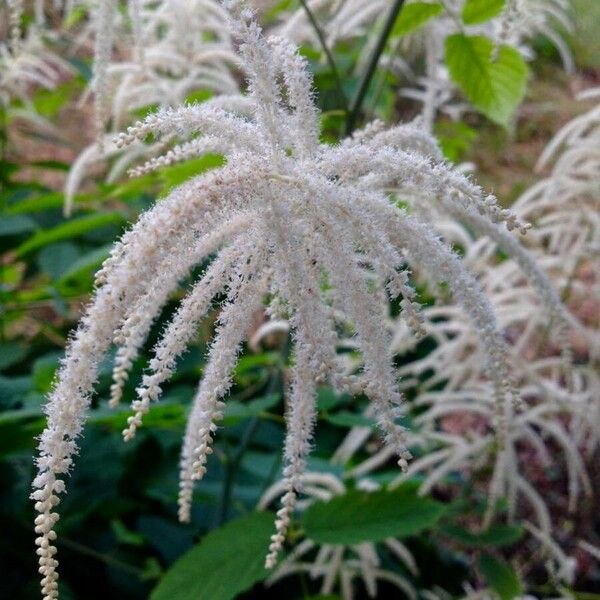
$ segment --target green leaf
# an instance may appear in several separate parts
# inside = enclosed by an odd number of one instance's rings
[[[23,234],[35,230],[37,227],[36,223],[29,217],[21,215],[3,215],[0,221],[0,236],[9,236]]]
[[[3,370],[21,361],[28,353],[28,346],[14,342],[7,342],[9,343],[0,344],[0,370]]]
[[[403,7],[398,16],[391,33],[389,37],[398,37],[413,32],[419,28],[432,18],[440,14],[443,10],[443,5],[438,2],[428,3],[430,2],[414,2]]]
[[[49,229],[39,231],[17,248],[16,253],[16,257],[21,257],[26,254],[55,242],[80,236],[87,233],[109,225],[120,224],[124,222],[125,217],[116,211],[111,213],[90,215],[74,219]]]
[[[500,125],[507,126],[524,96],[528,77],[528,67],[517,50],[505,45],[500,46],[494,61],[494,43],[484,36],[467,36],[463,34],[455,34],[446,39],[446,61],[451,77],[471,103],[490,119]]]
[[[323,387],[318,390],[318,407],[319,411],[327,411],[337,407],[348,402],[350,397],[346,394],[337,394],[331,387]]]
[[[78,279],[84,276],[95,272],[108,256],[112,247],[111,245],[107,245],[93,250],[74,261],[70,266],[68,270],[64,272],[57,283],[59,286],[67,283],[69,280]]]
[[[264,561],[273,529],[273,514],[265,512],[253,512],[207,534],[197,546],[182,556],[167,573],[151,595],[151,600],[198,600],[202,598],[213,600],[232,600],[258,582],[266,578],[269,573],[264,567]]]
[[[263,397],[255,399],[251,401],[243,403],[238,401],[232,400],[226,403],[223,421],[223,425],[227,426],[237,423],[244,419],[255,416],[259,416],[275,406],[279,403],[281,398],[279,394],[270,394]]]
[[[161,194],[165,195],[175,187],[186,181],[191,177],[196,176],[206,171],[214,168],[221,167],[224,163],[224,159],[221,155],[211,154],[207,154],[199,158],[194,159],[178,164],[160,169],[159,173],[162,184]]]
[[[353,413],[349,411],[340,411],[336,413],[324,415],[325,420],[334,425],[341,427],[346,427],[348,428],[357,426],[362,427],[375,427],[375,421],[364,416],[364,415]]]
[[[504,525],[493,525],[486,530],[480,533],[473,533],[461,526],[452,524],[444,524],[440,529],[443,534],[456,540],[466,545],[474,547],[497,546],[499,547],[514,544],[520,539],[523,533],[523,528],[518,526]]]
[[[42,249],[38,255],[37,260],[38,265],[42,271],[48,275],[52,279],[58,279],[66,272],[70,269],[72,264],[79,258],[79,252],[76,246],[70,242],[61,242],[47,246]]]
[[[391,537],[408,537],[434,525],[446,510],[443,504],[429,498],[419,497],[413,486],[403,486],[391,491],[383,490],[368,492],[355,490],[334,498],[328,502],[316,502],[309,507],[302,517],[302,524],[308,537],[319,543],[350,545],[368,541],[379,541]]]
[[[48,393],[51,389],[55,374],[59,366],[60,359],[64,353],[61,352],[53,352],[39,358],[34,362],[32,372],[32,378],[35,390],[44,394]]]
[[[505,4],[505,0],[466,0],[466,1],[463,7],[462,16],[463,22],[468,25],[478,24],[489,20],[495,17],[501,13]]]
[[[510,600],[521,595],[522,591],[521,583],[515,571],[504,561],[489,554],[483,554],[479,561],[479,567],[482,574],[487,583],[498,595],[503,600]]]

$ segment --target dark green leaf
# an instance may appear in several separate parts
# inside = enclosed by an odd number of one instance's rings
[[[279,394],[272,394],[244,403],[232,400],[226,403],[223,422],[224,425],[229,425],[247,418],[254,416],[258,416],[276,406],[279,402],[281,398]]]
[[[270,536],[273,532],[273,514],[264,512],[255,512],[230,522],[226,525],[207,534],[198,545],[179,559],[168,572],[151,595],[151,600],[198,600],[202,598],[213,600],[231,600],[266,577],[269,573],[264,567],[265,554],[268,550]]]
[[[480,533],[473,533],[461,526],[451,524],[441,525],[441,531],[446,535],[466,545],[475,547],[496,546],[506,546],[516,543],[521,537],[523,533],[523,529],[517,526],[503,525],[494,525]]]
[[[375,421],[366,417],[363,415],[346,411],[341,411],[333,414],[326,414],[324,417],[328,422],[334,425],[342,427],[353,427],[357,426],[362,427],[375,427]]]
[[[120,224],[125,221],[125,217],[118,212],[102,214],[96,214],[73,219],[49,229],[39,231],[17,248],[16,255],[20,257],[28,253],[58,241],[74,238],[109,225]]]
[[[337,496],[328,502],[316,502],[307,509],[302,518],[302,523],[308,537],[319,543],[348,545],[369,541],[378,541],[391,537],[408,537],[434,525],[445,512],[444,505],[434,500],[418,496],[413,486],[403,486],[391,491],[381,490],[375,492],[351,491],[341,496]]]
[[[40,269],[52,279],[57,279],[71,268],[78,258],[79,252],[77,248],[73,243],[67,242],[60,242],[48,246],[42,249],[38,255],[37,260]]]
[[[488,554],[483,554],[479,561],[479,567],[481,572],[489,587],[495,591],[502,600],[510,600],[522,594],[522,587],[519,578],[515,572],[505,561]]]
[[[28,351],[27,346],[20,344],[11,342],[11,343],[0,344],[0,370],[3,370],[21,361],[26,355]]]
[[[9,236],[23,234],[35,230],[37,227],[36,223],[29,217],[22,215],[3,215],[0,221],[0,236]]]

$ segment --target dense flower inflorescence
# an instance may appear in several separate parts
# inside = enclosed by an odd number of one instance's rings
[[[213,257],[197,282],[191,287],[161,337],[137,393],[123,438],[132,440],[206,314],[216,297],[224,298],[203,375],[193,402],[183,443],[180,467],[179,518],[189,520],[194,482],[202,478],[238,356],[256,314],[266,306],[271,315],[289,320],[295,358],[287,404],[283,496],[266,564],[274,567],[301,489],[314,426],[316,385],[328,381],[336,390],[367,395],[387,444],[404,470],[410,458],[403,428],[396,422],[403,405],[393,366],[393,349],[386,321],[389,298],[399,298],[404,321],[418,336],[423,334],[423,319],[409,271],[418,267],[435,284],[445,284],[473,323],[485,360],[485,372],[493,387],[494,421],[502,448],[517,401],[503,338],[498,333],[492,309],[475,279],[427,220],[427,210],[413,216],[397,205],[398,195],[409,195],[459,211],[519,247],[505,229],[528,229],[471,181],[442,161],[436,145],[417,123],[385,130],[376,123],[334,147],[319,142],[319,120],[307,67],[292,45],[280,38],[265,39],[251,12],[230,1],[233,34],[239,43],[239,65],[248,78],[248,93],[243,102],[247,117],[228,111],[217,101],[162,110],[129,128],[115,143],[120,147],[163,136],[188,139],[164,159],[177,161],[212,150],[225,154],[226,166],[191,179],[150,210],[122,237],[97,275],[95,296],[71,341],[46,409],[49,422],[40,440],[34,489],[42,590],[46,599],[57,598],[55,511],[82,429],[100,362],[113,342],[118,346],[110,403],[118,404],[127,373],[171,293],[192,268]],[[357,372],[348,373],[336,352],[339,330],[351,331],[363,364]],[[144,172],[162,164],[158,159],[141,167]]]
[[[117,148],[113,142],[114,131],[131,122],[133,112],[148,111],[149,107],[179,105],[198,90],[226,97],[239,97],[239,86],[234,67],[236,57],[226,19],[226,12],[217,0],[166,0],[156,3],[128,0],[128,19],[124,19],[116,9],[116,0],[97,4],[92,23],[95,37],[94,75],[88,91],[94,93],[97,137],[99,143],[93,143],[82,151],[72,166],[65,187],[66,203],[65,212],[70,214],[74,196],[92,165],[118,157],[107,174],[108,181],[114,181],[134,162],[141,156],[153,156],[160,152],[164,145],[134,145],[124,150]],[[113,133],[105,133],[109,124]]]

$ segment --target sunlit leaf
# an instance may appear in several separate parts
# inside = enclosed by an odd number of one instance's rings
[[[432,18],[440,14],[444,9],[442,4],[438,2],[415,2],[403,6],[397,18],[391,33],[391,37],[398,37],[413,32],[422,26]]]
[[[448,37],[446,41],[446,62],[452,78],[472,104],[490,119],[500,125],[507,126],[525,94],[528,75],[528,67],[517,50],[506,45],[501,45],[494,57],[494,43],[484,36],[468,36],[460,33]]]
[[[471,25],[481,23],[489,20],[499,15],[502,11],[505,5],[505,0],[466,0],[462,12],[462,18],[465,24]]]

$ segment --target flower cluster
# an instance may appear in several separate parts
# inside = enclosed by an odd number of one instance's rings
[[[154,107],[163,107],[182,104],[197,90],[237,99],[240,92],[235,66],[237,61],[226,19],[226,13],[216,0],[164,0],[158,3],[129,0],[128,5],[129,20],[120,17],[115,0],[98,3],[91,22],[95,42],[94,75],[88,91],[94,94],[98,144],[94,143],[83,150],[73,164],[65,185],[66,204],[65,212],[70,214],[74,196],[91,166],[118,156],[108,175],[108,181],[114,181],[134,162],[142,156],[155,155],[163,149],[165,145],[145,146],[137,145],[124,152],[113,144],[114,131],[131,122],[131,114]],[[123,47],[120,37],[131,45],[132,49]],[[105,133],[109,120],[113,133]],[[113,46],[118,46],[119,53],[113,52]],[[119,60],[112,55],[125,56]]]
[[[319,143],[319,119],[307,66],[291,44],[280,37],[265,39],[251,12],[230,1],[232,34],[239,44],[239,63],[249,82],[244,102],[246,118],[226,109],[217,101],[162,110],[133,125],[115,141],[119,148],[163,136],[189,140],[171,150],[167,160],[179,160],[217,148],[227,159],[224,167],[190,179],[151,209],[122,237],[97,275],[95,295],[68,348],[46,409],[48,424],[40,439],[34,490],[42,588],[45,598],[57,598],[55,545],[56,507],[81,434],[101,360],[113,342],[118,346],[111,403],[118,404],[128,371],[172,291],[193,267],[211,259],[201,277],[189,290],[159,340],[132,405],[133,413],[123,434],[125,441],[133,438],[203,319],[217,297],[223,298],[214,338],[188,420],[180,462],[179,518],[189,520],[194,482],[202,478],[240,349],[247,336],[256,312],[265,308],[272,316],[288,320],[293,340],[294,361],[287,403],[283,496],[266,564],[274,566],[300,492],[315,421],[315,391],[318,384],[326,381],[337,390],[367,395],[387,446],[405,470],[410,458],[403,428],[396,422],[403,405],[393,364],[393,344],[387,322],[388,298],[399,298],[403,322],[420,337],[425,322],[411,279],[411,268],[436,285],[445,284],[478,332],[487,377],[493,386],[492,405],[500,449],[505,447],[513,408],[518,406],[507,351],[488,300],[457,254],[443,241],[428,218],[440,206],[458,212],[521,248],[504,229],[526,231],[528,227],[458,171],[441,160],[437,147],[417,123],[386,130],[375,123],[334,147]],[[361,357],[361,367],[350,374],[336,351],[340,331],[348,332]],[[433,211],[410,214],[398,204],[398,196],[412,196],[430,204]],[[524,258],[528,277],[541,277]],[[151,162],[142,169],[153,169],[160,161]]]

